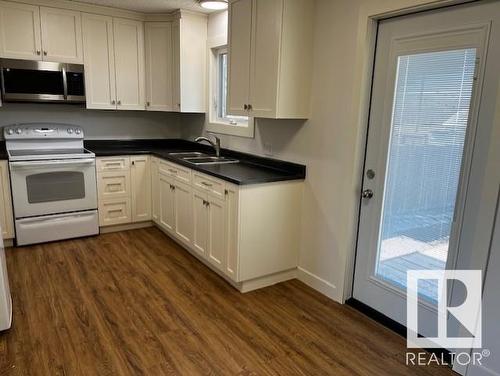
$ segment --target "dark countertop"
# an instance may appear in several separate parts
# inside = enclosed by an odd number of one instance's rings
[[[168,154],[173,152],[190,151],[199,151],[214,155],[214,150],[211,146],[180,139],[167,139],[163,140],[85,140],[85,147],[93,152],[98,156],[109,156],[143,154],[151,154],[201,172],[230,182],[234,184],[243,185],[292,180],[304,180],[306,175],[306,166],[269,158],[261,157],[245,153],[238,152],[227,149],[221,149],[221,155],[238,159],[240,163],[209,165],[195,165]]]

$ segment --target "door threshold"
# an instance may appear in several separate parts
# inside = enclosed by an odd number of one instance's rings
[[[390,318],[369,306],[354,298],[350,298],[344,303],[353,308],[375,321],[397,334],[406,339],[407,329],[405,326]],[[426,348],[422,350],[435,355],[440,359],[446,360],[446,363],[451,365],[452,360],[450,351],[446,349],[440,348]],[[409,352],[413,349],[408,349]]]

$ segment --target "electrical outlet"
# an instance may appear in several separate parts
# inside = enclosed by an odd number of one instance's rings
[[[263,151],[264,155],[269,156],[273,156],[273,150],[272,143],[270,142],[263,142]]]

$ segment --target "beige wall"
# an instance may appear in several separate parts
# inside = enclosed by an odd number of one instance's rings
[[[337,301],[342,301],[350,290],[355,242],[361,171],[367,118],[366,108],[369,92],[372,50],[372,25],[368,17],[422,5],[439,3],[416,0],[316,0],[314,67],[312,89],[312,114],[307,122],[294,121],[257,120],[255,139],[248,139],[231,136],[222,136],[223,147],[265,155],[270,154],[278,158],[304,163],[307,167],[307,175],[303,205],[300,266],[299,278]],[[198,115],[182,116],[181,131],[184,137],[190,138],[200,134],[204,126],[204,117]],[[209,30],[222,30],[213,24],[221,20],[219,15],[210,17]]]

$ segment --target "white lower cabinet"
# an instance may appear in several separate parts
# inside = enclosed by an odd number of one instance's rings
[[[99,222],[100,226],[120,225],[141,222],[150,221],[152,217],[151,212],[152,199],[151,198],[151,180],[150,157],[146,155],[139,156],[97,157],[97,175]]]
[[[207,217],[208,221],[208,242],[207,255],[208,261],[218,269],[224,272],[226,268],[226,245],[225,247],[226,239],[225,233],[226,231],[226,224],[225,201],[217,198],[214,198],[208,195],[207,202],[207,209],[208,213]]]
[[[156,222],[161,229],[184,246],[194,255],[222,275],[241,291],[248,291],[295,277],[295,271],[297,266],[300,226],[300,216],[303,181],[281,182],[238,186],[159,158],[153,157],[152,190],[153,213],[159,213]]]
[[[115,156],[97,159],[100,225],[105,226],[137,223],[141,226],[151,220],[162,230],[194,255],[240,290],[244,292],[294,278],[297,266],[300,228],[300,216],[303,181],[296,181],[243,185],[236,185],[157,157],[139,156]]]
[[[206,207],[206,192],[201,192],[195,189],[193,192],[193,226],[194,230],[193,243],[193,248],[195,252],[204,257],[206,257],[207,253],[208,241],[208,213]]]
[[[171,181],[171,178],[164,174],[160,173],[158,176],[158,194],[159,196],[157,201],[159,205],[159,226],[168,231],[174,231],[175,215],[174,192],[174,186]]]
[[[193,225],[192,224],[193,209],[192,201],[193,203],[192,189],[190,185],[179,182],[175,182],[173,192],[174,190],[175,233],[176,237],[183,242],[189,244],[192,242]]]
[[[151,181],[150,160],[150,156],[134,156],[130,158],[130,165],[131,189],[132,211],[132,221],[135,222],[146,221],[151,220]]]
[[[14,238],[14,229],[13,214],[11,196],[8,162],[6,161],[0,161],[0,225],[3,239],[10,239]]]

